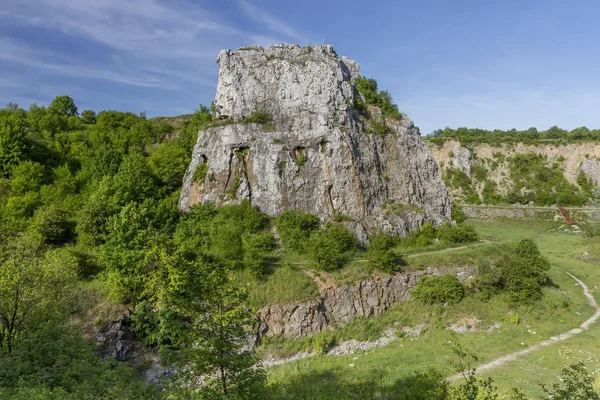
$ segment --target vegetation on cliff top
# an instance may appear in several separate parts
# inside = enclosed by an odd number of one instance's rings
[[[563,141],[567,142],[576,141],[596,141],[600,140],[600,129],[589,129],[586,127],[579,127],[569,131],[555,126],[545,130],[539,130],[534,127],[524,130],[510,129],[512,130],[489,130],[477,128],[471,128],[461,127],[454,129],[448,127],[436,130],[426,137],[427,140],[438,143],[441,143],[446,140],[457,140],[464,144],[473,143],[487,143],[494,144],[520,142],[530,143],[544,141]]]

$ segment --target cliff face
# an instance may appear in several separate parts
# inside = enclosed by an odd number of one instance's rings
[[[369,107],[371,117],[362,116],[353,107],[357,94],[351,82],[360,74],[356,62],[338,56],[331,46],[276,46],[265,48],[256,47],[232,51],[222,51],[218,56],[219,80],[215,102],[217,125],[200,131],[191,163],[186,173],[180,200],[180,209],[185,212],[196,203],[234,204],[246,198],[262,211],[275,217],[287,209],[294,209],[318,215],[325,220],[340,215],[362,240],[368,230],[380,230],[401,235],[418,228],[427,220],[439,225],[450,217],[451,203],[436,163],[426,146],[420,139],[412,122],[406,117],[400,121],[384,120],[376,107]],[[249,122],[248,118],[258,111],[268,114],[273,120],[262,124]],[[375,134],[371,125],[373,120],[387,125],[387,134]]]
[[[357,318],[374,316],[382,314],[395,304],[411,298],[410,292],[422,277],[428,275],[453,274],[462,282],[472,278],[474,273],[472,269],[460,268],[456,270],[444,270],[430,268],[426,270],[394,275],[390,277],[363,281],[357,283],[336,288],[329,288],[321,290],[319,298],[300,304],[267,306],[257,311],[260,322],[258,337],[278,336],[295,339],[312,336],[322,331],[346,324]]]
[[[493,184],[494,192],[504,197],[517,187],[519,179],[532,178],[530,183],[535,184],[535,177],[519,176],[514,172],[523,168],[516,168],[513,159],[519,156],[524,156],[530,163],[534,162],[533,157],[542,157],[547,169],[555,166],[566,183],[572,184],[574,189],[581,188],[581,173],[588,185],[596,187],[600,184],[600,146],[592,142],[571,143],[551,142],[543,142],[531,144],[521,143],[507,143],[494,145],[485,143],[464,145],[454,140],[448,140],[441,144],[427,142],[428,146],[445,177],[447,186],[453,199],[461,202],[474,203],[467,198],[470,193],[476,193],[484,204],[488,203],[485,197],[484,188],[487,182]],[[451,177],[452,173],[458,171],[464,173],[469,180],[469,187],[453,184]],[[589,198],[597,203],[599,198]],[[550,192],[559,188],[551,187]],[[545,195],[542,191],[536,195]],[[542,174],[540,180],[546,179]],[[508,203],[502,200],[499,204]],[[528,191],[527,187],[521,191]]]

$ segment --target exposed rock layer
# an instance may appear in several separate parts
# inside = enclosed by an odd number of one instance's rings
[[[274,46],[266,48],[255,47],[234,51],[226,50],[219,54],[219,80],[215,104],[217,118],[222,119],[223,126],[217,126],[200,131],[191,163],[185,176],[180,201],[180,209],[186,211],[196,203],[234,204],[246,198],[262,211],[275,217],[287,209],[295,209],[317,215],[324,219],[343,214],[349,225],[363,240],[367,230],[381,230],[401,235],[418,228],[427,220],[439,225],[450,217],[451,203],[434,159],[418,135],[417,130],[407,117],[400,121],[384,120],[376,108],[371,108],[371,118],[361,116],[353,107],[357,94],[351,82],[360,74],[356,62],[338,56],[331,46]],[[273,121],[267,124],[244,123],[240,120],[262,110],[272,116]],[[379,136],[370,126],[374,118],[388,127],[389,133]],[[206,175],[194,174],[199,166],[207,170]]]
[[[259,336],[279,336],[295,339],[311,336],[324,330],[332,328],[338,325],[343,325],[359,317],[368,317],[381,314],[386,311],[397,302],[410,298],[409,290],[415,287],[420,278],[425,275],[448,273],[455,273],[460,280],[466,280],[472,275],[473,271],[465,269],[460,269],[450,272],[431,268],[426,270],[394,275],[390,277],[373,280],[362,281],[356,284],[322,290],[318,299],[299,304],[287,305],[271,305],[260,309],[258,313],[261,324],[259,331]]]

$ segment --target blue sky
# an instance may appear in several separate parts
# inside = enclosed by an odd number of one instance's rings
[[[569,129],[581,126],[600,128],[600,23],[600,1],[547,1],[424,0],[420,1],[286,0],[2,0],[0,7],[0,105],[13,101],[26,108],[32,103],[47,104],[57,95],[67,94],[73,97],[80,109],[114,109],[139,113],[145,110],[149,116],[191,113],[200,103],[207,104],[214,98],[217,75],[216,57],[220,49],[241,47],[253,44],[297,43],[304,44],[331,43],[338,53],[359,61],[363,75],[376,78],[382,88],[389,89],[398,105],[426,134],[437,128],[463,126],[501,129],[537,127],[543,130],[555,124]]]

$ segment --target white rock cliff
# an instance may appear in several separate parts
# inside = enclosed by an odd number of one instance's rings
[[[369,231],[382,231],[404,236],[427,221],[439,225],[450,218],[451,202],[436,163],[411,121],[405,117],[400,121],[383,119],[377,107],[369,107],[370,117],[363,116],[353,106],[358,93],[353,86],[354,79],[360,75],[356,62],[338,56],[330,45],[309,47],[289,46],[256,47],[223,51],[218,55],[219,79],[215,102],[217,125],[200,131],[191,162],[185,176],[179,206],[183,212],[198,203],[234,204],[248,198],[253,205],[269,215],[276,216],[290,208],[314,214],[326,220],[339,216],[363,241]],[[258,111],[267,113],[273,118],[268,124],[244,123],[240,120]],[[387,125],[389,133],[382,135],[375,133],[371,125],[374,120]],[[199,167],[207,171],[203,174],[194,174]]]

